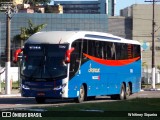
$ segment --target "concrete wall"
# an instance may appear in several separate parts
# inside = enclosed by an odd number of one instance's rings
[[[147,68],[143,68],[142,71],[142,83],[149,84],[153,83],[152,82],[152,70]],[[160,72],[157,68],[156,70],[155,77],[155,81],[156,85],[158,83],[160,83]]]
[[[12,82],[17,82],[18,81],[18,67],[12,67],[10,68],[10,78],[11,78]],[[2,74],[0,74],[0,80],[1,80],[1,82],[5,82],[5,71],[4,68],[0,68],[0,73],[3,72]],[[4,72],[3,71],[4,71]]]
[[[124,38],[131,39],[132,39],[132,19],[120,16],[111,16],[113,17],[108,17],[108,33],[112,33],[111,34],[119,36]]]

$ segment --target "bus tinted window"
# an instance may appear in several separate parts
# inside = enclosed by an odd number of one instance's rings
[[[73,42],[71,46],[72,48],[73,46],[74,50],[71,54],[70,71],[70,77],[71,77],[77,73],[80,66],[80,62],[82,57],[82,40],[77,40]]]
[[[140,57],[141,55],[141,51],[140,53],[141,49],[140,51],[140,45],[134,45],[133,49],[133,53],[134,59],[136,57]]]

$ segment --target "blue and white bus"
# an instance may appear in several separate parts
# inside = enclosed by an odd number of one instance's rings
[[[43,103],[48,98],[73,98],[78,102],[82,102],[88,98],[92,98],[103,95],[110,96],[113,100],[118,98],[122,100],[126,98],[133,93],[139,92],[141,88],[141,47],[139,42],[134,40],[129,40],[106,33],[85,31],[50,31],[48,32],[39,32],[31,36],[25,43],[23,49],[18,49],[15,53],[15,61],[17,61],[17,57],[20,52],[22,53],[21,66],[20,70],[22,95],[24,97],[35,97],[37,103]]]

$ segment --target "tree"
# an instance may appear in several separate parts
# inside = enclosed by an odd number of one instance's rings
[[[46,5],[48,4],[52,1],[50,0],[24,0],[24,3],[31,4],[33,7],[35,4],[39,4]]]
[[[13,42],[14,41],[19,44],[19,42],[21,47],[22,47],[25,40],[26,40],[32,35],[37,32],[41,31],[46,25],[47,24],[42,24],[35,26],[29,18],[28,23],[28,27],[21,27],[21,33],[17,35],[13,38]]]

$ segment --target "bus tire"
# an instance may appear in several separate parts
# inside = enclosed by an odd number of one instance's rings
[[[126,88],[126,92],[125,99],[128,99],[131,94],[131,87],[129,83],[128,84]]]
[[[111,95],[110,98],[111,96],[111,100],[116,100],[120,97],[117,95]]]
[[[77,103],[82,103],[86,98],[86,92],[83,84],[80,88],[79,95],[77,99],[76,100]]]
[[[91,96],[87,97],[87,100],[95,100],[96,98],[96,96]]]
[[[39,104],[45,103],[45,98],[41,97],[35,97],[36,102]]]
[[[124,100],[126,95],[125,88],[124,84],[122,84],[121,89],[119,96],[120,101],[121,100]]]

